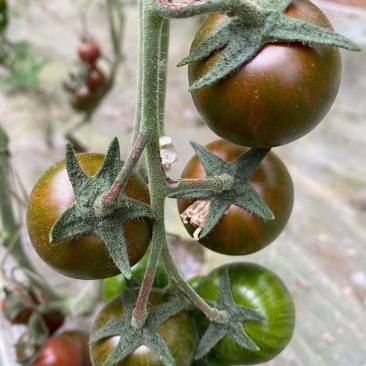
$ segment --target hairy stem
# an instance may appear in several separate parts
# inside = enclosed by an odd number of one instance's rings
[[[8,137],[0,124],[0,216],[2,224],[2,234],[3,246],[9,249],[11,254],[20,266],[34,272],[37,272],[35,268],[24,251],[22,245],[19,235],[15,241],[13,243],[13,239],[17,234],[20,228],[15,219],[12,204],[12,195],[9,183],[9,165],[8,158],[9,160],[8,145]],[[9,248],[10,244],[12,248]]]
[[[231,14],[245,14],[248,18],[252,16],[261,16],[265,11],[251,0],[204,0],[191,2],[173,3],[168,0],[157,0],[157,10],[161,16],[168,18],[186,18],[198,15],[219,12]]]
[[[165,174],[161,165],[159,147],[159,131],[164,119],[164,111],[160,105],[165,98],[165,79],[166,67],[160,67],[163,56],[161,55],[167,52],[168,37],[164,33],[168,28],[168,24],[163,25],[166,21],[155,12],[155,0],[140,0],[140,22],[139,26],[140,32],[139,38],[140,42],[138,88],[138,107],[136,128],[140,128],[138,133],[147,136],[148,142],[145,153],[151,200],[151,206],[155,215],[151,252],[142,285],[133,314],[132,325],[137,328],[143,327],[147,314],[147,304],[157,266],[161,248],[166,242],[166,234],[164,220],[164,202],[169,190],[165,183]]]
[[[176,284],[186,295],[196,307],[200,309],[210,321],[214,321],[224,323],[228,320],[228,315],[226,311],[221,311],[208,305],[196,292],[187,282],[181,273],[179,269],[171,255],[170,250],[166,244],[162,249],[161,253],[167,273],[169,273],[169,276]]]
[[[109,214],[111,210],[115,207],[115,203],[117,200],[127,181],[138,161],[147,144],[148,140],[146,136],[141,133],[136,140],[133,149],[111,187],[109,190],[98,198],[95,203],[95,211],[101,213],[101,216],[105,216]]]

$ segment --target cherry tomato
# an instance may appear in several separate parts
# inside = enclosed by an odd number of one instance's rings
[[[96,67],[92,67],[88,72],[86,76],[85,83],[87,87],[91,90],[94,90],[102,88],[105,84],[105,77],[103,73]]]
[[[32,366],[82,366],[82,356],[80,351],[78,347],[72,340],[65,336],[59,335],[60,336],[55,336],[49,339],[46,343],[40,350],[35,360],[32,364]]]
[[[48,298],[44,293],[40,293],[38,297],[31,289],[14,288],[12,292],[19,295],[19,302],[25,306],[14,318],[10,318],[7,314],[6,310],[8,306],[7,298],[4,298],[2,304],[2,308],[5,315],[8,320],[11,324],[27,324],[29,319],[33,312],[40,303],[45,303],[50,302]],[[48,329],[50,334],[53,334],[56,330],[60,328],[64,321],[65,317],[63,313],[59,311],[50,311],[42,314],[43,321]]]
[[[55,270],[70,277],[85,279],[94,279],[112,277],[120,272],[111,258],[104,243],[94,234],[86,235],[55,244],[49,243],[49,234],[53,225],[67,207],[71,205],[75,199],[71,184],[68,177],[64,159],[46,171],[36,184],[30,195],[27,211],[27,222],[30,239],[35,250],[45,262]],[[137,263],[143,256],[148,248],[151,236],[151,222],[142,220],[131,220],[124,223],[124,228],[131,265]],[[149,204],[149,192],[144,182],[133,173],[125,186],[125,192],[129,197]],[[96,173],[103,161],[105,155],[93,153],[82,153],[75,156],[86,175],[92,176]]]
[[[230,255],[243,255],[253,253],[265,247],[278,237],[283,230],[290,216],[293,205],[294,194],[292,181],[287,169],[280,159],[272,151],[266,155],[249,182],[270,208],[275,216],[274,220],[266,221],[235,205],[231,205],[227,212],[209,234],[198,241],[204,246],[218,253]],[[229,162],[248,150],[248,148],[233,144],[225,140],[217,140],[205,146],[224,161]],[[205,177],[205,171],[198,157],[194,156],[187,164],[182,174],[182,178],[192,179]],[[181,215],[195,200],[178,199],[178,210]],[[184,226],[192,236],[196,228],[189,223]]]
[[[255,310],[265,317],[265,320],[258,322],[244,322],[243,327],[246,333],[259,348],[259,351],[248,351],[240,346],[228,336],[224,336],[212,350],[213,355],[226,362],[239,365],[252,365],[268,361],[277,355],[287,346],[293,335],[295,320],[295,310],[292,296],[280,278],[273,272],[257,264],[241,262],[227,264],[214,270],[201,280],[198,287],[198,294],[207,300],[216,301],[219,289],[219,277],[223,269],[227,267],[229,274],[231,291],[234,301],[238,304]],[[202,334],[208,326],[208,321],[202,313],[197,311],[195,314],[196,324]]]
[[[268,44],[264,46],[254,58],[224,79],[212,85],[192,92],[192,96],[197,109],[210,129],[221,137],[234,143],[245,146],[272,147],[286,144],[302,137],[318,125],[330,109],[338,92],[341,76],[341,58],[339,50],[335,47],[311,45],[305,45],[298,42]],[[285,11],[287,16],[297,18],[319,26],[331,29],[331,24],[322,12],[308,0],[293,0]],[[207,72],[223,52],[219,51],[206,58],[189,65],[189,80],[191,84]],[[224,18],[223,14],[214,13],[208,16],[201,26],[192,44],[193,49],[217,27]]]
[[[95,96],[94,92],[85,85],[81,85],[74,90],[73,91],[71,96],[70,103],[73,109],[78,112],[81,112],[89,110],[94,104],[95,102]]]
[[[99,58],[101,54],[100,48],[98,44],[96,42],[92,41],[85,41],[87,42],[83,42],[79,45],[77,50],[79,58],[84,62],[91,65],[94,65],[95,63]]]
[[[171,317],[159,326],[159,332],[172,353],[177,365],[182,366],[191,366],[193,359],[195,347],[195,331],[191,317],[185,312],[181,312]],[[140,347],[122,361],[114,365],[116,366],[165,366],[160,360],[148,347]],[[99,313],[92,328],[92,334],[98,331],[102,327],[114,319],[122,316],[123,312],[123,305],[121,301],[121,297],[117,296],[108,302]],[[101,366],[106,360],[108,356],[113,350],[118,342],[119,337],[115,336],[102,339],[91,346],[91,357],[94,366]],[[151,294],[150,292],[148,307],[156,306],[170,300],[171,296],[166,292],[162,290],[153,288]],[[139,289],[135,289],[136,293]]]
[[[26,324],[28,321],[33,311],[33,307],[35,304],[35,299],[31,292],[25,289],[18,287],[16,287],[11,290],[11,294],[8,296],[16,296],[19,298],[19,302],[24,306],[18,313],[14,318],[8,315],[8,310],[9,305],[7,296],[2,300],[2,310],[4,314],[8,321],[12,324]]]
[[[80,365],[81,366],[92,366],[91,359],[90,361],[89,344],[89,334],[80,330],[69,330],[62,333],[62,336],[65,337],[69,338],[78,348],[81,354],[82,361]]]

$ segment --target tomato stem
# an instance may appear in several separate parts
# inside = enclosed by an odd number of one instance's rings
[[[123,167],[109,190],[98,198],[95,203],[95,212],[100,216],[105,216],[109,214],[112,209],[116,206],[115,204],[127,181],[138,161],[147,144],[148,140],[146,136],[142,134],[139,134],[135,142],[134,147],[132,151],[129,156],[125,162]]]
[[[229,190],[232,188],[234,181],[233,177],[228,174],[224,173],[224,174],[217,176],[209,178],[195,179],[181,179],[173,180],[169,178],[165,179],[168,186],[171,191],[171,194],[177,194],[181,192],[194,191],[202,190],[206,190],[214,191],[218,193]]]
[[[13,241],[20,229],[20,227],[17,223],[14,216],[12,201],[13,194],[10,185],[9,177],[10,167],[9,163],[8,140],[9,142],[7,135],[0,124],[0,203],[0,217],[2,224],[2,239],[4,248],[9,248],[10,252],[19,265],[35,273],[37,273],[35,268],[24,251],[20,237],[18,236],[14,242]]]
[[[225,311],[219,310],[208,305],[196,292],[187,282],[181,273],[179,269],[171,255],[170,250],[166,244],[162,249],[162,253],[161,253],[167,273],[169,273],[169,276],[176,284],[186,295],[196,307],[202,311],[209,320],[221,323],[227,322],[228,318],[228,313]]]
[[[244,0],[239,1],[233,0],[221,1],[223,0],[206,0],[196,1],[192,3],[183,2],[181,3],[173,3],[168,0],[157,0],[157,9],[160,15],[167,18],[185,18],[192,17],[197,15],[220,12],[221,13],[236,14],[240,13],[249,18],[251,17],[262,16],[265,10],[263,9],[252,1]]]
[[[147,302],[152,286],[160,253],[161,247],[167,243],[165,225],[164,202],[169,190],[165,183],[165,174],[160,160],[159,133],[164,120],[164,108],[163,101],[165,97],[166,79],[166,67],[161,67],[161,61],[165,59],[168,51],[168,37],[166,33],[170,24],[155,12],[155,0],[140,0],[139,5],[140,18],[139,29],[139,38],[140,44],[138,74],[138,100],[135,131],[135,142],[137,142],[140,134],[146,137],[146,146],[145,153],[151,200],[151,207],[155,215],[151,251],[147,267],[132,318],[132,327],[139,328],[144,325],[147,315]]]

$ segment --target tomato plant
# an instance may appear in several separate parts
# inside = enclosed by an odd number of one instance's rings
[[[159,333],[172,353],[177,366],[190,366],[193,358],[195,347],[195,332],[192,320],[187,312],[180,312],[167,320],[159,326]],[[95,334],[101,327],[115,319],[122,316],[124,309],[120,296],[116,296],[105,305],[98,314],[94,323],[91,334]],[[141,346],[115,366],[140,366],[144,365],[155,366],[163,366],[159,356],[154,354],[147,346]],[[94,366],[98,366],[103,365],[109,355],[115,348],[119,340],[119,336],[113,336],[102,339],[96,343],[91,345],[91,357]],[[152,289],[149,297],[148,308],[167,302],[171,299],[171,295],[164,291],[159,289]],[[135,292],[138,293],[138,288]]]
[[[27,224],[30,238],[34,248],[41,258],[55,270],[67,276],[84,279],[93,279],[110,277],[119,273],[104,244],[98,237],[93,234],[83,236],[54,244],[49,243],[49,234],[53,225],[67,207],[74,203],[74,194],[68,177],[64,159],[46,171],[36,184],[30,195],[27,211]],[[134,264],[146,253],[151,237],[151,222],[140,220],[129,220],[124,226],[129,255],[130,264]],[[136,175],[132,175],[128,181],[125,190],[128,197],[147,203],[149,202],[149,194],[144,183]],[[77,159],[83,170],[88,176],[93,176],[101,165],[104,158],[103,154],[87,153],[77,154]]]
[[[252,177],[250,183],[274,213],[275,220],[266,221],[235,205],[231,205],[227,212],[207,236],[199,240],[202,245],[216,252],[231,255],[241,255],[253,253],[261,249],[277,238],[284,228],[290,216],[292,210],[294,194],[292,181],[287,169],[280,159],[271,151],[263,160]],[[230,162],[249,149],[232,143],[225,140],[217,140],[205,146],[224,161]],[[187,164],[182,174],[183,179],[201,178],[205,176],[205,171],[198,157],[194,156]],[[181,215],[194,201],[181,198],[178,202],[178,210]],[[196,227],[189,222],[184,226],[192,236]]]
[[[245,146],[272,147],[287,144],[305,135],[318,125],[330,109],[337,94],[341,78],[341,59],[339,49],[331,47],[308,45],[299,42],[267,44],[248,62],[224,79],[204,88],[192,91],[192,96],[197,109],[210,129],[221,137],[234,143]],[[285,11],[287,16],[300,19],[319,26],[331,29],[331,25],[323,13],[308,0],[294,0]],[[189,79],[191,84],[208,71],[223,53],[218,52],[200,61],[189,64]],[[197,33],[192,45],[193,49],[211,33],[224,20],[224,15],[216,13],[208,16]]]
[[[239,255],[254,253],[272,242],[285,227],[293,207],[293,185],[286,167],[270,148],[294,141],[312,130],[323,118],[331,106],[339,88],[341,63],[338,48],[359,49],[351,41],[335,33],[325,15],[308,0],[262,0],[173,2],[165,0],[144,0],[139,2],[139,22],[136,112],[133,133],[133,145],[124,164],[120,160],[120,147],[117,137],[113,138],[105,155],[90,153],[75,155],[70,143],[66,145],[65,160],[54,165],[39,179],[30,195],[27,211],[27,226],[34,249],[47,264],[62,274],[79,279],[112,279],[105,281],[104,296],[120,293],[107,302],[96,317],[87,349],[87,335],[76,331],[48,337],[59,325],[48,325],[50,332],[42,325],[50,309],[61,309],[64,314],[91,315],[101,300],[102,281],[92,281],[76,296],[53,289],[28,259],[19,239],[19,228],[13,214],[9,192],[13,192],[8,175],[10,171],[7,137],[0,126],[0,212],[5,235],[1,235],[7,254],[15,258],[32,286],[44,290],[52,299],[52,303],[26,292],[23,300],[26,306],[4,304],[12,319],[23,323],[27,317],[27,336],[16,346],[33,365],[103,366],[107,365],[214,366],[261,363],[272,359],[289,343],[294,330],[294,305],[291,295],[279,277],[262,266],[251,263],[232,263],[214,270],[205,277],[199,276],[186,280],[186,268],[197,268],[201,263],[193,259],[186,267],[177,256],[188,257],[187,251],[171,250],[170,234],[166,231],[165,198],[178,199],[178,208],[189,232],[206,247],[222,254]],[[177,156],[169,136],[165,136],[164,113],[168,62],[169,24],[166,18],[182,18],[210,14],[198,32],[190,53],[178,65],[189,64],[190,91],[199,112],[213,131],[226,139],[213,142],[205,148],[195,141],[190,142],[197,155],[189,161],[180,180],[167,175]],[[115,84],[118,66],[123,57],[121,50],[124,18],[120,1],[106,1],[102,8],[106,10],[113,54],[104,58],[108,79],[96,65],[102,54],[99,45],[90,38],[86,9],[80,9],[83,34],[89,37],[78,48],[78,71],[72,72],[65,86],[75,109],[84,113],[81,119],[65,130],[68,140],[78,142],[72,135],[76,129],[91,121],[95,111]],[[0,19],[0,29],[4,45],[1,57],[9,72],[14,72],[11,54],[25,53],[6,39],[6,18]],[[136,167],[145,173],[148,184],[132,172]],[[11,276],[1,273],[1,279],[17,282],[13,271]],[[0,0],[0,14],[4,16],[6,1]],[[137,281],[140,287],[131,289]]]
[[[206,300],[215,301],[217,297],[219,288],[219,276],[226,267],[229,273],[231,293],[235,302],[240,305],[256,310],[264,316],[265,320],[258,322],[246,322],[243,326],[246,333],[259,347],[259,351],[249,351],[239,346],[230,338],[226,336],[214,347],[213,354],[226,362],[243,365],[251,365],[265,362],[273,358],[284,349],[291,339],[294,330],[295,316],[294,304],[290,293],[280,278],[273,272],[257,264],[246,262],[239,262],[225,265],[214,270],[201,280],[198,286],[198,293]],[[197,312],[196,319],[199,330],[203,331],[208,325],[208,321],[202,314]]]
[[[100,47],[97,42],[91,41],[86,41],[81,43],[78,47],[77,52],[80,59],[84,62],[91,65],[94,65],[95,63],[99,58],[101,54]]]

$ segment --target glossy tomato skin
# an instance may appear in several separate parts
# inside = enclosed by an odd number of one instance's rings
[[[212,271],[200,282],[197,293],[206,300],[215,301],[219,290],[219,279],[222,269],[227,268],[229,272],[231,290],[234,301],[238,304],[256,310],[267,319],[260,322],[246,322],[243,326],[244,330],[260,349],[259,351],[249,351],[241,347],[226,335],[212,350],[212,354],[225,362],[240,365],[252,365],[268,361],[281,352],[287,345],[292,338],[295,322],[295,309],[292,297],[282,280],[273,272],[255,263],[242,262],[227,264]],[[198,329],[202,332],[208,327],[208,321],[198,310],[195,314],[195,318]]]
[[[93,41],[85,41],[87,42],[82,42],[78,47],[77,52],[80,59],[84,62],[91,65],[94,65],[95,63],[99,58],[101,54],[100,46],[95,42]]]
[[[92,366],[89,350],[89,334],[83,331],[75,329],[76,330],[68,330],[62,333],[62,336],[70,339],[78,348],[80,352],[81,356],[81,362],[80,366]]]
[[[265,45],[255,57],[229,76],[213,85],[192,92],[192,96],[197,109],[211,130],[221,137],[234,143],[245,146],[272,147],[286,144],[302,137],[318,125],[330,109],[338,92],[341,78],[341,59],[339,50],[335,47],[323,46],[308,46],[301,43],[277,43]],[[286,10],[286,16],[297,18],[319,26],[331,29],[331,24],[322,12],[308,0],[293,0]],[[218,52],[205,59],[189,65],[189,79],[190,85],[211,68],[222,52]],[[192,45],[194,49],[223,19],[223,15],[217,13],[208,16],[197,33]]]
[[[91,89],[86,85],[81,85],[72,92],[71,96],[70,103],[73,109],[78,112],[81,112],[89,110],[94,104],[95,102],[95,94],[93,90]]]
[[[176,366],[191,366],[193,360],[195,348],[195,330],[192,319],[187,312],[180,312],[170,318],[159,326],[159,331],[171,352],[176,362]],[[119,363],[114,364],[114,366],[165,366],[160,360],[147,346],[142,346]],[[100,328],[114,319],[123,315],[123,306],[120,296],[116,296],[105,305],[96,317],[91,334],[95,333]],[[91,354],[91,358],[94,366],[102,366],[115,347],[119,339],[118,335],[103,339],[90,346]],[[171,300],[171,295],[160,289],[153,288],[149,296],[149,300],[148,307],[156,306]],[[134,289],[137,295],[139,289]]]
[[[274,213],[275,219],[267,221],[235,205],[231,205],[227,212],[209,234],[205,238],[198,240],[202,245],[218,253],[230,255],[242,255],[254,253],[268,245],[280,235],[287,223],[293,207],[294,195],[292,180],[287,169],[280,159],[271,151],[265,157],[249,182]],[[221,139],[210,143],[205,146],[223,160],[229,162],[248,150],[248,148],[231,143]],[[182,174],[182,178],[186,179],[201,178],[205,176],[205,171],[197,156],[194,156],[187,164]],[[178,212],[182,214],[195,200],[178,199]],[[192,236],[196,228],[189,223],[184,226]]]
[[[87,87],[91,90],[96,90],[102,88],[105,84],[105,78],[103,73],[96,67],[92,67],[87,73],[85,82]]]
[[[66,337],[61,335],[59,336],[55,336],[49,339],[39,352],[35,360],[32,364],[32,366],[82,366],[82,357],[80,351],[77,346],[73,341]]]
[[[82,279],[98,279],[112,277],[120,272],[109,255],[106,246],[96,235],[92,234],[53,244],[49,243],[49,234],[53,225],[63,212],[68,207],[76,200],[67,173],[64,159],[46,171],[36,184],[30,195],[27,211],[27,223],[29,235],[34,248],[43,260],[55,270],[67,276]],[[125,222],[124,227],[131,266],[139,261],[145,253],[149,245],[152,231],[150,221],[140,219]],[[149,204],[149,195],[147,187],[141,179],[132,174],[125,187],[125,192],[129,197]],[[82,153],[75,156],[86,175],[93,176],[102,164],[105,155],[93,153]]]

